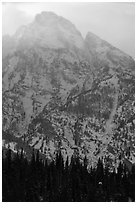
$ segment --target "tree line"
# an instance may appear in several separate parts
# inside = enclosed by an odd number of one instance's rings
[[[87,166],[87,161],[86,156],[82,164],[78,156],[73,155],[70,162],[67,157],[65,164],[60,150],[56,153],[56,157],[54,161],[49,161],[47,158],[43,159],[40,156],[39,151],[35,152],[33,150],[30,162],[26,157],[23,151],[19,152],[13,154],[9,148],[8,150],[3,150],[2,163],[2,198],[3,202],[51,202],[49,201],[56,202],[100,202],[119,201],[124,202],[131,201],[135,201],[135,169],[134,164],[131,171],[128,171],[125,165],[120,162],[117,171],[110,171],[108,166],[104,165],[102,160],[100,158],[98,161],[97,167],[88,169]]]

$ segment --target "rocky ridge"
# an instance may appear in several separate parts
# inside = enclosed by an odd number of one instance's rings
[[[88,33],[84,40],[80,33],[71,22],[51,12],[43,12],[37,15],[32,23],[18,30],[14,36],[3,38],[3,116],[3,135],[4,145],[11,144],[11,148],[15,151],[22,146],[17,141],[24,141],[25,144],[41,151],[41,153],[50,158],[54,158],[54,152],[60,149],[65,158],[74,154],[78,154],[83,159],[86,155],[90,164],[95,165],[99,157],[103,157],[106,162],[112,167],[116,167],[120,160],[130,163],[134,162],[134,148],[135,144],[134,137],[135,118],[134,113],[135,78],[134,71],[134,60],[129,56],[92,33]],[[10,138],[12,137],[12,144]]]

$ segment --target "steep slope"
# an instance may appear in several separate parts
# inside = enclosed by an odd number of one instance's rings
[[[82,83],[85,76],[90,72],[89,65],[85,59],[82,49],[84,42],[80,34],[70,22],[52,13],[43,12],[39,15],[37,15],[33,23],[28,26],[21,28],[14,37],[16,40],[15,50],[11,51],[4,59],[3,68],[3,90],[5,94],[3,95],[6,101],[3,102],[4,106],[4,114],[5,112],[6,106],[14,111],[18,121],[20,128],[23,128],[21,124],[23,120],[28,125],[32,116],[37,115],[49,101],[52,98],[56,97],[63,102],[67,96],[67,92],[77,85]],[[5,120],[9,120],[6,128],[12,125],[11,121],[13,117],[9,115]],[[18,109],[22,108],[22,113],[18,113]],[[14,117],[14,123],[18,127],[17,122]],[[10,100],[6,100],[8,96]],[[27,129],[25,125],[23,129]],[[5,42],[4,44],[4,48],[5,50]]]
[[[94,34],[90,32],[88,32],[87,36],[86,34],[85,43],[87,48],[90,54],[91,62],[96,68],[99,68],[103,66],[116,67],[120,67],[125,70],[126,69],[130,69],[131,72],[131,69],[134,73],[134,65],[135,67],[134,61],[132,58],[117,48],[113,46],[107,42],[103,40]]]
[[[29,47],[30,47],[34,45],[34,44],[45,48],[46,47],[57,49],[62,48],[67,48],[71,49],[73,47],[82,48],[84,45],[83,39],[80,33],[75,27],[72,23],[62,17],[58,16],[55,14],[51,12],[41,12],[43,13],[37,15],[32,23],[28,26],[22,28],[16,33],[16,37],[17,39],[22,41],[22,45],[23,47],[25,42],[25,49],[27,45]]]
[[[43,12],[37,15],[32,23],[18,30],[13,37],[8,37],[3,39],[3,118],[3,136],[5,146],[11,139],[6,139],[11,135],[12,140],[17,137],[24,141],[26,145],[42,150],[40,152],[50,158],[55,156],[54,152],[58,149],[62,150],[65,159],[67,156],[71,157],[72,153],[79,154],[82,160],[86,155],[90,164],[95,164],[99,157],[103,157],[113,166],[117,165],[119,156],[124,160],[126,158],[134,160],[134,79],[134,60],[130,57],[93,34],[88,33],[85,41],[79,32],[71,22],[51,12]],[[17,139],[15,139],[13,149],[17,149]]]

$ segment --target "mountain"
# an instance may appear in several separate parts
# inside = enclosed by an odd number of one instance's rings
[[[109,163],[111,167],[117,166],[120,160],[131,163],[134,162],[134,149],[135,141],[134,128],[135,124],[134,107],[135,90],[134,60],[129,56],[92,33],[88,33],[85,39],[71,22],[51,12],[43,12],[36,16],[33,22],[26,26],[21,27],[13,36],[5,36],[3,39],[3,70],[2,68],[3,80],[2,92],[3,100],[3,142],[5,147],[9,145],[15,151],[25,145],[40,149],[41,153],[45,155],[50,159],[54,158],[54,152],[61,148],[63,156],[71,158],[73,153],[78,154],[82,161],[86,154],[90,165],[95,165],[99,157],[103,157],[105,161]]]
[[[134,61],[131,57],[124,53],[120,50],[112,46],[112,45],[105,41],[101,39],[97,36],[94,34],[90,32],[88,32],[88,33],[85,40],[86,46],[90,54],[90,58],[91,62],[95,67],[96,69],[101,67],[102,66],[116,67],[119,66],[124,69],[129,69],[133,71],[134,73]]]

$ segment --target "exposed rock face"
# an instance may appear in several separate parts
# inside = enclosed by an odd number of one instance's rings
[[[46,156],[53,157],[54,151],[60,148],[64,154],[70,156],[75,152],[79,154],[83,159],[86,154],[90,164],[95,164],[99,156],[109,156],[109,160],[112,164],[117,163],[117,158],[122,155],[123,160],[126,158],[134,160],[134,79],[134,60],[124,53],[93,34],[88,33],[84,41],[80,33],[71,22],[51,12],[43,12],[37,15],[32,23],[16,32],[15,36],[11,37],[5,37],[3,40],[3,131],[13,135],[21,140],[23,139],[27,144],[41,150]],[[7,136],[5,140],[10,141]]]
[[[94,68],[99,68],[103,66],[116,67],[120,67],[125,70],[130,68],[130,71],[134,71],[134,61],[131,57],[124,53],[120,50],[114,47],[107,42],[101,39],[93,33],[89,32],[86,37],[85,41],[86,47],[90,53],[91,61],[91,63],[96,67]]]
[[[57,49],[66,48],[70,49],[74,47],[82,49],[84,45],[84,43],[83,39],[80,33],[71,22],[51,12],[41,12],[43,13],[37,15],[35,18],[34,22],[33,22],[28,26],[25,27],[16,33],[16,37],[19,39],[17,40],[21,39],[22,43],[26,43],[28,47],[30,46],[34,46],[34,44],[45,48],[45,47],[50,48]]]

